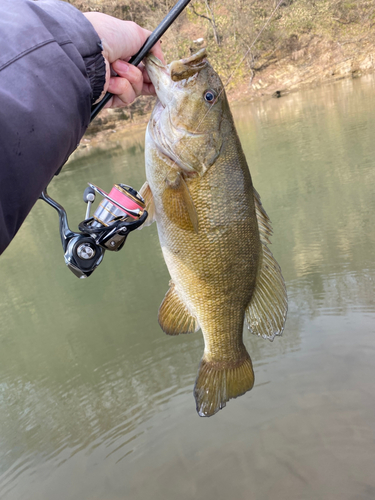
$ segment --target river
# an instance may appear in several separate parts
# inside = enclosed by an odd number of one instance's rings
[[[204,342],[201,333],[168,338],[158,326],[157,313],[170,279],[160,249],[155,225],[132,234],[121,253],[107,253],[102,264],[89,279],[79,280],[64,266],[56,212],[40,200],[1,259],[0,272],[0,496],[6,500],[189,500],[193,499],[218,500],[373,500],[375,496],[375,230],[375,77],[367,76],[248,105],[233,106],[234,115],[254,183],[273,224],[272,250],[282,269],[289,295],[289,311],[284,335],[272,343],[244,332],[245,342],[253,361],[256,381],[253,391],[231,402],[211,419],[198,417],[192,392]],[[144,134],[135,134],[131,141],[119,134],[111,149],[93,150],[69,163],[51,184],[48,192],[66,208],[73,231],[86,214],[82,196],[88,180],[108,191],[116,181],[140,188],[144,180]]]

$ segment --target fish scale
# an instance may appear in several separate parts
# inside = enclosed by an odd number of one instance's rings
[[[282,333],[287,311],[286,289],[280,269],[266,245],[272,231],[269,220],[253,187],[250,174],[221,81],[207,60],[204,49],[191,57],[165,66],[152,55],[147,58],[146,67],[159,97],[146,132],[146,183],[141,191],[150,214],[150,223],[155,220],[164,257],[171,277],[170,288],[159,310],[159,323],[167,334],[192,333],[201,328],[206,343],[194,390],[197,410],[200,416],[211,416],[226,405],[228,400],[242,395],[253,387],[254,376],[250,357],[243,343],[243,328],[245,317],[252,332],[271,340]],[[217,97],[212,105],[204,101],[207,92]]]

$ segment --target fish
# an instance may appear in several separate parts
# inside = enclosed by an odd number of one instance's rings
[[[229,401],[251,390],[254,384],[254,373],[251,359],[243,340],[244,322],[252,333],[272,341],[274,337],[282,334],[287,314],[287,293],[281,270],[268,247],[272,230],[270,220],[253,185],[249,169],[235,126],[222,81],[208,61],[205,48],[190,57],[164,64],[150,53],[144,63],[158,96],[146,130],[145,149],[146,181],[140,191],[149,214],[147,225],[155,221],[163,254],[171,279],[168,290],[158,312],[158,321],[162,330],[169,335],[194,333],[201,329],[205,345],[194,388],[197,413],[203,417],[213,416]]]

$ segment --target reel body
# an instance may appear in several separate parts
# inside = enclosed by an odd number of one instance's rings
[[[100,188],[90,183],[84,192],[83,199],[87,204],[86,218],[78,225],[80,232],[76,233],[70,230],[65,209],[48,195],[45,189],[39,197],[58,211],[60,223],[60,235],[64,252],[64,259],[70,270],[79,278],[85,278],[91,275],[102,261],[106,250],[113,251],[118,251],[123,248],[128,234],[142,225],[148,216],[143,198],[136,190],[124,184],[115,184],[109,194]],[[104,197],[92,217],[90,217],[90,208],[95,198],[95,192]]]

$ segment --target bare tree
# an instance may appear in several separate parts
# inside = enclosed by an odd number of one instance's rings
[[[207,15],[202,14],[197,12],[197,11],[192,3],[190,7],[192,11],[195,15],[204,19],[208,20],[212,27],[215,41],[219,47],[221,44],[221,38],[218,32],[218,31],[214,14],[212,9],[210,5],[209,4],[208,0],[204,0]]]

